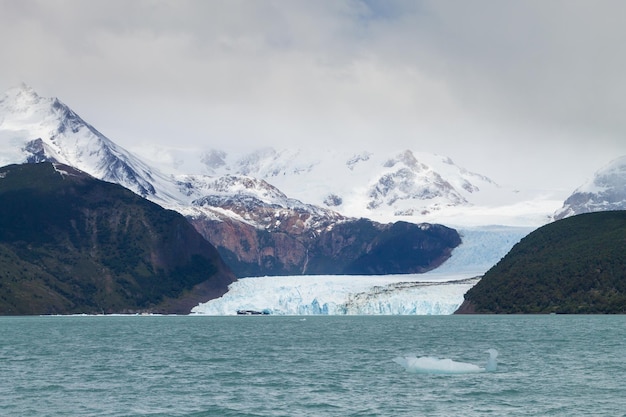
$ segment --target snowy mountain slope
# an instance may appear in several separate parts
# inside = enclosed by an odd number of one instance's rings
[[[579,214],[598,211],[621,210],[626,210],[626,155],[614,160],[596,172],[593,178],[575,190],[565,201],[562,208],[557,211],[554,216],[555,220]]]
[[[525,193],[499,186],[487,177],[469,171],[457,165],[447,157],[408,150],[372,153],[367,151],[281,149],[265,148],[244,152],[211,149],[192,153],[184,150],[159,148],[143,155],[165,170],[185,169],[191,172],[213,175],[242,174],[264,179],[290,196],[316,205],[330,208],[350,217],[366,217],[382,222],[402,220],[413,222],[431,222],[466,225],[497,224],[540,226],[548,222],[550,216],[563,201],[542,192]]]
[[[112,142],[56,98],[42,98],[30,87],[23,84],[6,92],[0,99],[0,164],[53,160],[68,164],[101,179],[118,183],[165,207],[176,210],[188,216],[203,216],[217,220],[232,217],[242,221],[246,219],[233,211],[232,200],[223,200],[229,207],[211,206],[205,196],[214,193],[215,176],[230,175],[234,196],[249,201],[249,196],[256,196],[257,189],[243,190],[239,185],[244,183],[253,184],[248,178],[254,177],[281,190],[284,196],[270,193],[262,200],[267,207],[289,208],[294,203],[284,199],[285,193],[291,199],[306,202],[306,210],[319,212],[322,207],[347,217],[364,217],[385,223],[401,220],[417,223],[425,222],[464,225],[498,224],[539,226],[549,221],[549,215],[557,209],[561,202],[516,192],[498,186],[488,178],[468,171],[456,165],[448,158],[432,154],[405,151],[374,154],[370,152],[330,150],[308,151],[290,149],[278,150],[267,148],[240,153],[211,150],[203,152],[147,147],[141,149],[158,163],[148,163]],[[255,227],[265,228],[269,221],[265,221]]]
[[[501,202],[502,189],[486,178],[458,167],[446,158],[435,155],[404,151],[381,155],[364,152],[323,151],[319,153],[268,149],[240,154],[212,151],[191,155],[184,150],[173,156],[166,152],[160,155],[162,171],[112,142],[57,99],[40,97],[28,86],[22,85],[0,96],[0,164],[53,160],[68,164],[101,179],[118,183],[165,207],[177,210],[196,222],[196,228],[214,228],[217,223],[224,225],[223,235],[242,246],[241,251],[250,253],[250,243],[258,246],[260,262],[264,262],[269,252],[291,250],[289,240],[271,248],[260,246],[261,241],[242,240],[243,235],[254,235],[251,230],[292,232],[301,233],[343,222],[346,216],[377,218],[385,221],[406,220],[417,223],[452,213],[467,221],[467,212],[481,224],[492,224],[501,212],[497,206],[486,212],[484,204],[494,201]],[[391,283],[376,286],[377,297],[371,296],[369,287],[348,293],[354,301],[360,311],[387,294],[403,294],[433,286]],[[487,263],[468,269],[467,259],[460,265],[454,262],[463,251],[455,250],[444,279],[469,278],[484,270]],[[528,203],[517,195],[507,194],[505,200],[514,203],[506,208],[507,213],[529,213],[523,206]],[[466,236],[461,247],[476,250],[480,233]],[[529,218],[521,217],[524,224],[538,224],[533,211]],[[506,233],[497,232],[501,238],[498,248],[507,247]],[[401,276],[402,283],[412,276]],[[474,254],[469,259],[482,259]],[[172,172],[178,175],[167,175],[162,172]],[[460,276],[454,270],[464,271]],[[186,170],[176,172],[175,167]]]
[[[411,214],[421,211],[437,210],[439,206],[450,206],[469,205],[473,194],[484,188],[494,189],[498,186],[488,178],[467,171],[455,165],[450,159],[434,155],[407,150],[397,153],[377,155],[369,152],[350,152],[334,150],[327,150],[318,155],[300,150],[278,150],[267,148],[237,157],[232,161],[227,160],[228,154],[222,151],[209,151],[202,156],[207,169],[218,173],[235,172],[264,179],[298,199],[306,198],[314,204],[330,206],[352,216],[370,216],[377,211],[390,213],[394,215]],[[216,155],[220,156],[216,165]]]
[[[220,209],[220,199],[228,196],[231,207],[238,198],[240,211],[244,210],[245,202],[254,198],[265,207],[292,209],[296,207],[301,211],[311,211],[319,216],[328,215],[337,218],[342,217],[327,210],[304,204],[289,198],[266,182],[241,175],[231,175],[225,178],[216,178],[203,175],[183,175],[176,177],[164,174],[113,142],[81,118],[66,105],[56,98],[45,98],[40,96],[29,86],[22,84],[7,91],[0,98],[0,165],[28,162],[55,161],[75,167],[99,179],[119,184],[150,200],[167,208],[174,209],[188,215],[203,215],[213,218],[221,218],[230,216],[241,217],[241,213]],[[262,222],[254,226],[265,227],[266,223]],[[214,205],[206,195],[212,196]]]
[[[82,119],[67,106],[58,99],[41,97],[29,86],[23,84],[7,91],[0,99],[0,164],[49,161],[60,162],[77,168],[95,177],[106,181],[118,183],[145,197],[165,202],[175,200],[171,187],[160,186],[157,192],[156,182],[167,184],[167,179],[137,158],[111,141]]]
[[[550,216],[563,202],[542,195],[521,193],[499,186],[487,177],[470,172],[443,156],[406,150],[373,153],[365,151],[276,149],[268,148],[242,152],[182,150],[146,146],[135,150],[141,158],[117,145],[87,123],[58,99],[41,97],[31,88],[23,84],[6,92],[0,99],[0,164],[53,160],[71,165],[100,179],[118,183],[159,204],[191,216],[205,215],[217,219],[231,215],[230,211],[202,204],[191,204],[204,196],[205,189],[215,176],[238,175],[264,180],[290,197],[318,207],[330,209],[346,217],[365,217],[383,223],[398,221],[442,223],[456,225],[502,224],[539,226],[548,222]]]
[[[0,100],[0,152],[8,163],[52,161],[65,163],[102,180],[115,182],[160,205],[183,213],[199,232],[216,247],[237,276],[280,275],[309,272],[318,274],[327,273],[414,273],[432,269],[444,262],[460,239],[454,230],[441,226],[427,228],[411,223],[380,224],[373,221],[346,217],[331,209],[308,204],[287,196],[266,181],[246,175],[250,170],[210,177],[205,175],[167,176],[108,139],[57,99],[40,97],[31,88],[23,84],[6,92]],[[203,161],[219,166],[220,154]]]
[[[216,177],[187,175],[176,177],[178,183],[188,190],[193,198],[188,209],[192,214],[194,209],[205,212],[220,208],[220,212],[265,230],[280,230],[286,226],[289,218],[295,216],[305,216],[308,224],[291,224],[290,227],[299,227],[307,229],[322,228],[334,223],[348,219],[336,212],[299,201],[288,197],[278,189],[265,181],[248,176],[238,175],[228,175]]]

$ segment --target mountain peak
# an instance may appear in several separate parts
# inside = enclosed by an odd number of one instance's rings
[[[0,98],[0,108],[5,114],[8,110],[13,113],[18,112],[22,112],[33,106],[37,105],[42,99],[32,87],[23,82],[5,91]]]
[[[41,97],[28,84],[22,83],[6,91],[0,102],[0,138],[7,139],[6,143],[0,142],[0,149],[9,145],[10,153],[9,157],[0,154],[0,160],[3,164],[12,163],[54,161],[75,167],[105,181],[116,182],[143,196],[154,195],[153,176],[159,176],[141,161],[114,143],[85,121],[65,104],[56,98]]]
[[[613,160],[595,173],[593,178],[576,189],[565,201],[562,208],[557,211],[554,216],[555,220],[579,214],[591,212],[617,210],[622,210],[626,209],[626,155]]]
[[[24,93],[26,94],[38,96],[38,95],[32,87],[23,81],[18,84],[6,90],[5,94],[9,95],[10,94],[15,94]]]

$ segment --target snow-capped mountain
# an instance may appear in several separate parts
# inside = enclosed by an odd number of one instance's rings
[[[0,164],[51,161],[64,163],[105,181],[115,182],[160,205],[185,214],[199,232],[217,248],[237,275],[279,275],[310,272],[314,274],[329,273],[415,273],[435,268],[448,258],[452,249],[461,242],[455,230],[439,225],[418,225],[411,223],[384,224],[344,216],[333,210],[290,198],[264,179],[250,176],[252,171],[243,170],[225,175],[166,175],[114,143],[82,119],[58,99],[41,97],[31,88],[23,84],[6,92],[0,99]],[[219,165],[218,159],[207,162]]]
[[[23,84],[0,96],[0,164],[31,162],[50,160],[68,164],[101,179],[118,183],[167,208],[176,210],[188,216],[206,216],[216,219],[237,215],[231,200],[222,200],[229,208],[212,206],[216,199],[204,199],[208,192],[213,194],[216,177],[231,176],[227,183],[233,185],[233,195],[241,199],[245,196],[258,197],[258,188],[241,188],[235,183],[252,183],[251,178],[263,181],[256,186],[275,187],[291,199],[307,203],[307,210],[319,211],[322,207],[345,217],[366,218],[385,223],[401,220],[415,223],[424,222],[463,225],[505,224],[517,226],[545,224],[562,202],[548,197],[524,194],[498,185],[485,176],[468,171],[445,156],[407,150],[381,152],[329,149],[309,150],[268,148],[244,151],[206,150],[180,150],[143,146],[132,153],[113,142],[84,120],[58,99],[41,97],[31,88]],[[261,200],[266,205],[288,208],[294,203],[269,191]],[[263,222],[254,226],[267,227],[267,216]]]
[[[101,180],[117,183],[156,203],[187,215],[205,215],[213,218],[238,217],[263,228],[267,225],[266,216],[258,218],[258,224],[251,219],[245,219],[246,203],[250,203],[249,212],[260,205],[274,208],[297,209],[301,211],[310,211],[319,216],[342,217],[326,210],[288,198],[276,188],[264,181],[242,175],[230,175],[222,179],[205,175],[167,175],[113,142],[85,121],[59,99],[41,97],[29,86],[22,84],[7,91],[0,98],[0,166],[15,163],[50,161],[58,162],[77,168]],[[220,209],[220,203],[228,203],[228,210]]]
[[[206,212],[210,211],[214,214],[223,214],[254,226],[270,231],[282,230],[288,227],[292,229],[311,229],[315,230],[326,227],[335,222],[345,220],[347,218],[334,211],[303,202],[288,197],[277,188],[263,180],[248,176],[236,175],[227,175],[214,177],[195,175],[179,175],[176,179],[180,187],[196,197],[191,202],[189,207],[182,211],[188,211],[193,215],[194,211]],[[295,217],[303,221],[293,223],[289,221]],[[220,208],[219,213],[215,208]]]
[[[385,222],[402,220],[412,222],[434,222],[459,225],[509,224],[515,226],[542,225],[548,222],[552,213],[563,201],[539,195],[533,195],[500,186],[486,176],[475,173],[457,165],[448,157],[410,150],[381,152],[355,151],[340,149],[283,149],[265,148],[248,151],[215,149],[190,151],[162,148],[141,154],[166,171],[175,171],[182,167],[189,172],[213,175],[240,174],[263,179],[293,198],[333,210],[349,217],[363,217]]]
[[[82,119],[58,99],[41,97],[30,87],[22,84],[0,96],[0,164],[55,161],[75,167],[97,178],[118,183],[156,203],[184,214],[205,237],[214,244],[229,263],[244,265],[244,269],[261,265],[265,271],[306,273],[318,255],[318,266],[336,263],[337,255],[345,263],[347,254],[362,263],[365,258],[372,267],[377,249],[387,261],[398,253],[415,264],[410,267],[417,271],[429,270],[444,260],[459,241],[455,231],[440,225],[416,224],[455,209],[465,218],[470,211],[485,224],[492,224],[500,208],[490,211],[482,205],[492,197],[500,198],[503,190],[486,177],[469,172],[444,157],[407,150],[388,153],[322,151],[315,154],[298,150],[266,149],[236,154],[216,150],[168,155],[157,167],[116,144]],[[463,282],[442,286],[398,284],[394,282],[369,288],[367,282],[357,283],[358,278],[349,278],[363,290],[346,293],[346,311],[372,312],[379,306],[394,305],[393,311],[401,311],[414,296],[428,298],[418,311],[449,311],[471,282]],[[474,254],[464,259],[462,253],[486,247],[474,232],[462,236],[464,250],[453,252],[463,266],[444,263],[445,282],[478,259]],[[431,248],[426,265],[404,253],[412,248]],[[496,231],[492,242],[499,242],[490,253],[506,249],[515,242],[497,240],[509,232]],[[381,218],[385,221],[404,219],[412,223],[381,224],[366,220],[356,220],[349,217]],[[474,271],[465,272],[461,278],[475,277],[491,266],[491,260]],[[507,213],[529,212],[513,205],[505,208]],[[396,276],[398,282],[414,281],[414,276]],[[440,295],[447,300],[444,308],[435,299]],[[288,289],[269,285],[279,295]],[[536,225],[538,217],[533,213],[529,225]],[[319,281],[305,276],[309,286]],[[331,286],[322,292],[332,293],[335,287]]]
[[[615,210],[626,210],[626,155],[614,160],[596,172],[593,178],[575,190],[565,201],[562,208],[557,211],[554,216],[555,220],[579,214],[591,212]]]
[[[83,120],[66,105],[56,98],[42,98],[29,86],[22,84],[5,92],[4,96],[0,97],[0,164],[49,161],[58,162],[75,167],[97,178],[110,182],[118,183],[144,197],[163,202],[171,202],[177,199],[171,192],[172,187],[154,187],[160,181],[162,186],[168,182],[166,178],[121,147],[117,145]]]
[[[408,216],[424,214],[454,206],[470,206],[475,199],[473,194],[497,191],[499,187],[487,177],[470,172],[456,165],[448,158],[432,154],[420,153],[409,150],[387,154],[375,154],[367,151],[359,152],[327,150],[317,154],[302,150],[265,148],[242,154],[231,154],[221,150],[210,150],[200,154],[198,166],[206,173],[223,175],[229,173],[242,174],[264,179],[290,195],[317,205],[331,207],[349,216],[362,217],[374,217],[381,213],[396,216]]]

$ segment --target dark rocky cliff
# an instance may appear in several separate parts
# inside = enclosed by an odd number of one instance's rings
[[[453,248],[462,242],[456,230],[439,225],[405,223],[381,224],[365,219],[342,219],[315,229],[309,229],[299,226],[307,222],[308,216],[301,213],[292,213],[282,224],[281,229],[269,231],[241,222],[209,219],[202,217],[194,218],[189,220],[203,236],[214,244],[222,256],[238,277],[251,276],[317,274],[386,274],[421,273],[435,268],[448,259]]]

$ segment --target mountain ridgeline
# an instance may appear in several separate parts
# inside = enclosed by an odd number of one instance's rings
[[[33,314],[106,313],[158,312],[163,313],[187,313],[200,302],[222,295],[235,277],[214,248],[180,214],[163,208],[118,185],[101,181],[71,167],[59,164],[41,163],[6,166],[0,169],[0,315]]]
[[[464,302],[457,313],[609,313],[626,313],[626,211],[607,211],[579,215],[563,219],[539,228],[517,243],[504,258],[486,273],[479,283],[466,293]]]
[[[252,276],[304,274],[375,274],[424,272],[439,266],[461,241],[456,231],[443,226],[400,222],[390,225],[348,216],[327,207],[288,197],[270,182],[295,175],[300,190],[320,189],[304,174],[312,170],[328,174],[334,170],[313,162],[282,167],[282,162],[292,161],[293,154],[253,153],[239,168],[218,173],[173,175],[163,173],[113,142],[84,120],[58,99],[41,97],[31,88],[23,84],[0,95],[0,137],[9,139],[0,150],[0,160],[3,164],[49,162],[66,164],[105,181],[116,183],[157,204],[185,215],[201,234],[216,247],[238,277]],[[391,210],[396,201],[410,206],[425,197],[436,206],[466,202],[463,196],[478,189],[469,180],[490,183],[484,178],[466,172],[448,161],[435,158],[444,169],[453,170],[455,181],[449,182],[416,159],[412,152],[406,151],[400,157],[372,164],[374,158],[364,154],[344,165],[341,175],[333,175],[321,188],[327,202],[329,187],[354,173],[359,178],[368,178],[371,170],[384,169],[384,179],[377,189],[375,205]],[[205,171],[225,163],[220,153],[203,159]],[[268,168],[273,174],[255,169],[268,164],[279,164]],[[350,182],[341,190],[362,188]],[[336,206],[342,198],[337,197],[332,204]]]

